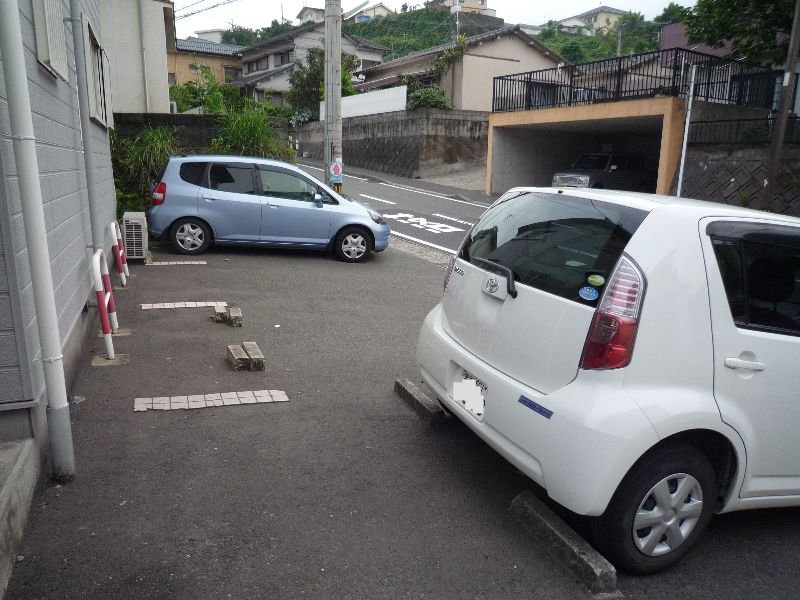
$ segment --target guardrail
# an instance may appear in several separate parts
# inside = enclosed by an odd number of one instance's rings
[[[92,271],[102,332],[107,358],[112,361],[115,357],[113,345],[112,334],[117,333],[119,329],[112,287],[104,250],[98,250],[93,254],[92,265]]]
[[[696,66],[695,98],[702,101],[772,109],[782,72],[762,67],[747,67],[743,63],[689,50],[675,48],[670,49],[516,74],[500,76],[494,79],[493,96],[493,112],[505,112],[582,105],[661,96],[680,97],[688,96],[691,66]]]

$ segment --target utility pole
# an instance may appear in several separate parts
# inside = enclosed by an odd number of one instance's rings
[[[325,164],[327,171],[327,183],[337,191],[341,191],[342,181],[342,129],[341,106],[341,33],[342,21],[341,0],[326,0],[325,18]]]
[[[616,57],[620,57],[622,53],[622,43],[623,39],[622,34],[623,26],[618,20],[617,25],[617,38]]]
[[[773,210],[774,198],[777,188],[777,182],[782,155],[783,145],[788,118],[790,104],[795,88],[798,52],[800,48],[800,0],[796,0],[795,4],[793,22],[786,62],[785,71],[773,129],[772,140],[767,165],[767,174],[762,192],[761,204],[760,209]]]

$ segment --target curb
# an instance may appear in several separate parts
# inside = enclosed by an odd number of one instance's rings
[[[449,422],[451,417],[440,406],[437,401],[433,400],[408,379],[397,379],[394,385],[394,392],[402,399],[416,412],[421,421],[431,426],[441,425]]]
[[[544,541],[549,545],[551,550],[579,579],[597,598],[608,599],[615,599],[624,597],[617,589],[617,574],[614,566],[582,538],[537,497],[530,491],[524,491],[513,499],[510,509],[515,518],[527,532]]]

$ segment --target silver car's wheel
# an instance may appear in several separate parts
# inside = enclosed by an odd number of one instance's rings
[[[194,219],[187,218],[177,221],[173,226],[171,232],[171,242],[176,251],[180,253],[193,255],[202,253],[207,249],[211,242],[211,236],[209,228],[204,222]]]
[[[336,255],[342,260],[348,262],[360,262],[367,256],[371,249],[371,239],[365,231],[359,228],[353,227],[342,230],[337,237],[335,244]]]
[[[660,556],[675,550],[685,542],[697,525],[703,510],[703,492],[700,483],[692,476],[685,473],[677,473],[665,477],[649,490],[640,504],[633,521],[633,540],[638,549],[644,554],[650,556]]]
[[[635,464],[619,486],[603,515],[593,522],[595,544],[615,566],[630,573],[645,574],[661,571],[678,562],[694,545],[702,535],[712,516],[717,495],[717,477],[708,456],[691,444],[676,441],[653,449]]]

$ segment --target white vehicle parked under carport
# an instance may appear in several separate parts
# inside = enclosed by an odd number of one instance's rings
[[[635,573],[652,573],[676,563],[700,537],[713,513],[756,508],[800,505],[800,284],[800,219],[710,203],[626,192],[522,188],[511,190],[486,211],[467,236],[447,272],[444,297],[425,319],[418,341],[417,359],[423,378],[447,408],[514,465],[547,490],[548,496],[575,513],[594,517],[595,545],[620,568]]]

